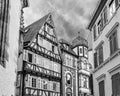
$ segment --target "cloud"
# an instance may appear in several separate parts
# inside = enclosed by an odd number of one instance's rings
[[[81,35],[86,38],[87,38],[89,33],[86,29],[87,26],[89,22],[91,16],[98,0],[84,0],[84,3],[83,0],[30,0],[30,7],[25,9],[25,21],[26,25],[28,25],[33,22],[52,11],[54,14],[53,18],[55,23],[56,28],[56,32],[59,39],[62,38],[64,38],[69,41],[77,36],[77,32],[80,31]]]

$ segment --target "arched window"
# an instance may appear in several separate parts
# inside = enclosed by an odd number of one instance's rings
[[[66,76],[66,84],[68,85],[72,85],[72,77],[70,73],[67,73]]]
[[[72,90],[69,88],[67,88],[66,91],[66,96],[72,96]]]

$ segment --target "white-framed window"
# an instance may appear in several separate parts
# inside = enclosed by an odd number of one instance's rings
[[[83,46],[79,46],[79,56],[83,56]]]
[[[100,45],[99,46],[96,50],[94,54],[94,68],[96,68],[101,64],[103,63],[103,45],[102,44]]]
[[[118,50],[117,35],[117,29],[115,30],[114,31],[110,36],[109,38],[110,46],[110,53],[111,55]]]
[[[35,87],[36,89],[36,82],[37,82],[36,78],[32,77],[32,87]]]
[[[115,4],[115,0],[111,0],[110,4],[109,5],[109,14],[110,18],[113,16],[116,10]]]
[[[98,85],[99,85],[99,96],[105,96],[105,92],[104,85],[105,87],[104,82],[104,80],[103,80],[101,81],[100,81]]]

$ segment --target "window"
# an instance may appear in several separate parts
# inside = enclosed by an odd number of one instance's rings
[[[8,60],[7,48],[8,42],[8,33],[7,29],[8,25],[8,21],[9,7],[9,0],[0,0],[0,63],[4,68],[5,66],[5,60]]]
[[[116,8],[117,9],[119,5],[119,0],[115,0],[115,4]]]
[[[117,28],[114,33],[111,34],[109,38],[110,46],[110,52],[111,56],[116,50],[117,52],[118,47],[117,42]]]
[[[86,47],[84,47],[84,56],[87,57],[88,57],[88,51]]]
[[[47,81],[43,80],[43,89],[47,89]]]
[[[103,11],[103,18],[104,26],[107,22],[107,7],[105,7]]]
[[[88,83],[87,85],[88,82],[86,77],[83,77],[83,86],[84,88],[88,88]]]
[[[36,87],[36,79],[34,78],[32,78],[32,87]]]
[[[79,48],[79,56],[83,56],[83,47],[81,45]]]
[[[55,46],[52,45],[52,52],[56,51],[55,50]]]
[[[120,73],[117,73],[113,75],[112,78],[112,96],[119,96],[120,94]]]
[[[93,30],[94,40],[95,40],[97,36],[96,31],[96,24],[93,28]]]
[[[87,64],[88,66],[87,60],[84,60],[84,69],[87,70]]]
[[[32,63],[32,54],[30,53],[28,53],[28,61]]]
[[[100,35],[101,27],[101,18],[98,22],[97,26],[98,30],[98,35]]]
[[[71,93],[67,93],[67,96],[72,96]]]
[[[104,85],[104,80],[100,82],[99,83],[99,96],[105,96]]]
[[[109,5],[109,12],[110,18],[113,16],[116,10],[115,6],[115,2],[116,1],[112,0]]]
[[[70,74],[68,72],[66,75],[66,83],[67,85],[71,85],[72,83],[72,78]]]
[[[53,82],[53,90],[56,91],[56,87],[57,87],[55,82],[54,84]]]
[[[103,61],[103,46],[101,44],[97,49],[95,53],[94,54],[94,67],[97,68],[99,64],[100,65]]]
[[[67,88],[66,92],[66,96],[72,96],[72,90],[69,88]]]

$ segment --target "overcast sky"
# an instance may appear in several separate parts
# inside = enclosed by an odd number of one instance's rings
[[[88,37],[89,32],[86,28],[89,22],[91,16],[96,6],[98,0],[29,0],[29,7],[24,9],[25,24],[26,26],[30,24],[39,19],[50,12],[53,12],[53,17],[56,29],[56,32],[59,39],[62,38],[67,39],[65,40],[70,41],[77,36],[78,31],[80,31],[80,34],[86,38]]]

